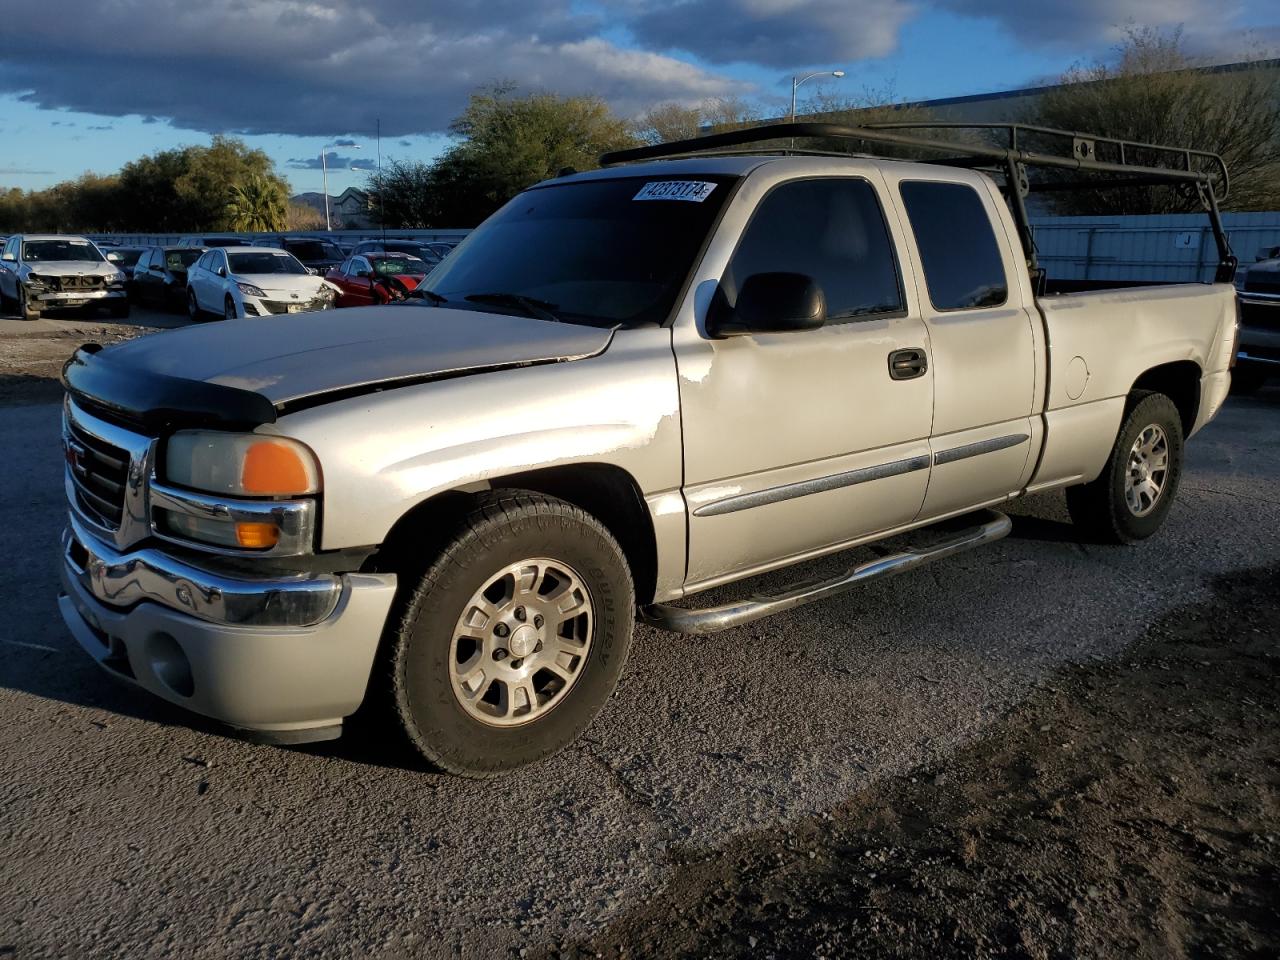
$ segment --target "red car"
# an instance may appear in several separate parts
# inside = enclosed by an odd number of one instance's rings
[[[339,288],[336,307],[347,307],[383,304],[402,299],[419,284],[431,268],[424,260],[404,253],[371,252],[350,257],[339,266],[331,269],[324,278]]]

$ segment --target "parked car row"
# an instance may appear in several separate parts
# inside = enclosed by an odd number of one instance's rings
[[[248,317],[394,302],[405,298],[453,248],[449,243],[399,239],[371,239],[352,244],[348,252],[325,238],[283,235],[255,239],[251,244],[240,237],[211,235],[185,238],[173,245],[123,245],[76,236],[18,235],[0,239],[0,307],[13,307],[24,319],[37,319],[44,310],[67,307],[106,308],[116,317],[128,316],[130,302],[186,311],[192,319]]]

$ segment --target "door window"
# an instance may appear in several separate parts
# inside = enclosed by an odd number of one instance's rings
[[[826,300],[828,322],[845,322],[903,311],[904,302],[894,249],[879,202],[871,183],[854,177],[791,181],[780,185],[767,194],[756,210],[722,279],[721,288],[730,306],[736,302],[737,292],[750,275],[763,272],[793,272],[811,276],[821,288]]]
[[[915,181],[901,183],[900,191],[920,256],[930,299],[936,310],[945,311],[999,306],[1007,301],[1008,284],[1000,252],[988,213],[978,193],[967,184]]]

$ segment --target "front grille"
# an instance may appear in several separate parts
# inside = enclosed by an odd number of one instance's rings
[[[74,290],[92,290],[101,288],[104,283],[104,278],[96,275],[74,275],[49,278],[53,281],[52,286],[61,291]]]
[[[66,457],[78,506],[90,520],[109,530],[118,530],[122,520],[129,469],[129,453],[87,433],[72,422],[67,422]]]
[[[284,301],[260,300],[259,302],[265,307],[270,314],[274,315],[287,313],[289,308],[289,303]],[[295,307],[299,301],[293,301]]]

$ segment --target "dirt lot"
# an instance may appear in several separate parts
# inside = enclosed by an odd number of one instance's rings
[[[0,315],[0,407],[7,406],[59,402],[63,395],[57,378],[65,361],[81,343],[92,341],[105,345],[187,323],[184,317],[135,308],[129,321],[108,320],[104,317],[88,316],[72,311],[65,311],[30,322]]]
[[[1266,957],[1280,953],[1280,567],[1218,579],[1213,600],[1166,615],[1123,660],[1069,668],[1008,714],[980,740],[939,766],[894,779],[792,829],[746,835],[710,856],[690,848],[668,888],[594,941],[544,955],[684,957]]]

